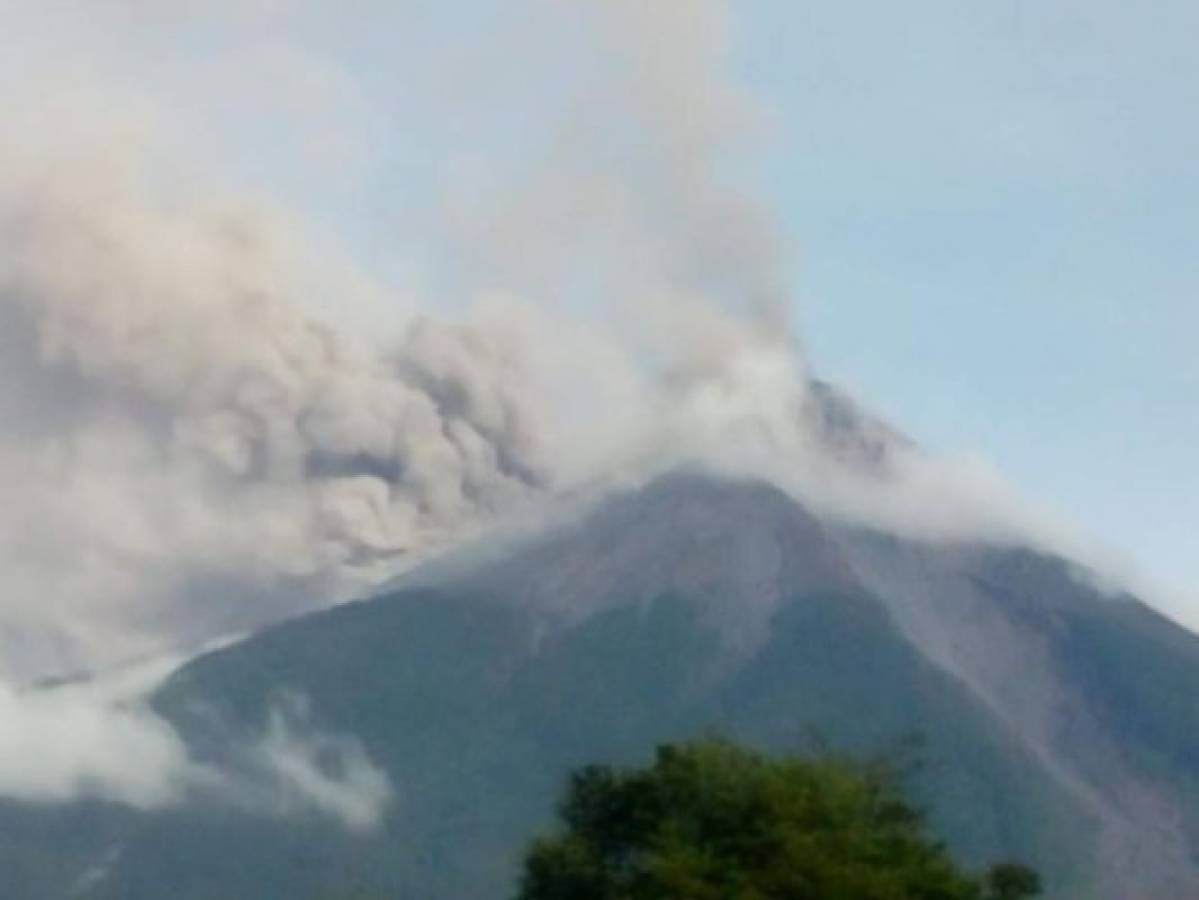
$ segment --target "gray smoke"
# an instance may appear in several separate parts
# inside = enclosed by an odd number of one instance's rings
[[[402,329],[390,347],[358,344],[306,314],[286,275],[294,268],[265,222],[251,212],[164,205],[126,168],[86,161],[53,170],[45,180],[16,184],[3,198],[4,255],[0,263],[0,325],[10,345],[0,397],[5,439],[0,451],[7,501],[0,536],[7,575],[69,623],[94,616],[110,631],[152,616],[143,604],[168,603],[196,578],[244,577],[249,584],[369,573],[377,562],[438,545],[469,524],[542,488],[545,477],[538,453],[536,409],[523,381],[520,348],[470,323],[443,324],[419,317]],[[9,624],[25,610],[11,598],[5,608]]]
[[[724,77],[725,10],[719,3],[531,3],[527,12],[548,27],[586,35],[580,62],[562,70],[568,101],[546,119],[526,161],[478,196],[468,216],[446,205],[446,282],[457,281],[447,301],[401,297],[274,200],[194,175],[170,89],[134,88],[110,72],[112,52],[170,36],[162,21],[120,6],[59,20],[32,6],[13,4],[12,22],[26,25],[25,45],[73,57],[87,87],[64,89],[60,75],[26,61],[25,80],[0,95],[21,133],[0,159],[0,327],[4,376],[0,389],[0,472],[7,487],[0,522],[0,669],[21,677],[102,663],[200,640],[348,594],[554,490],[594,476],[615,460],[665,458],[722,426],[768,380],[785,382],[782,395],[749,401],[783,415],[803,395],[805,379],[786,330],[780,265],[767,215],[729,178],[732,153],[752,129],[753,108]],[[310,10],[286,4],[274,12],[179,9],[185,24],[243,36],[270,24],[269,69],[353,84],[356,75],[298,40]],[[226,91],[253,54],[242,49],[202,61],[204,72],[229,67],[211,90]],[[388,309],[386,332],[341,326],[371,305]]]
[[[770,477],[825,513],[937,538],[1056,532],[1015,502],[987,469],[936,463],[880,425],[846,424],[844,405],[813,388],[789,325],[781,242],[761,204],[745,189],[744,150],[761,134],[763,116],[727,77],[728,6],[719,0],[523,0],[516,25],[462,23],[433,41],[409,6],[358,1],[333,16],[327,4],[132,4],[117,0],[68,6],[1,0],[0,115],[7,124],[0,166],[0,675],[12,681],[170,651],[353,595],[438,549],[537,511],[550,497],[696,460]],[[149,805],[174,801],[194,771],[171,731],[128,704],[65,705],[0,684],[6,718],[30,723],[28,742],[0,749],[0,793],[57,800],[100,782],[103,796]],[[262,744],[294,786],[355,825],[372,822],[382,788],[364,759],[348,787],[322,783],[284,729]],[[105,754],[67,754],[34,776],[8,763],[29,757],[63,709]],[[343,242],[333,235],[363,220],[372,236]]]

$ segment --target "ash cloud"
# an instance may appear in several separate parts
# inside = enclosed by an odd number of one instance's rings
[[[497,26],[455,23],[431,55],[436,29],[403,5],[354,2],[330,29],[327,4],[88,4],[75,10],[2,0],[11,54],[0,60],[0,113],[11,126],[0,163],[0,672],[10,683],[172,650],[351,596],[421,558],[581,487],[643,477],[684,460],[767,475],[824,511],[918,534],[1002,536],[1042,527],[972,468],[958,478],[890,434],[862,458],[846,449],[811,382],[789,320],[781,242],[764,207],[744,188],[743,151],[762,135],[765,117],[726,75],[729,6],[717,0],[525,0],[513,25],[511,3],[494,3]],[[121,769],[139,754],[119,752],[92,778],[83,760],[67,760],[44,778],[0,773],[0,794],[38,783],[44,797],[78,796],[85,781],[136,804],[177,800],[171,780],[143,784]],[[280,730],[264,746],[292,779],[352,825],[375,815],[355,792],[383,793],[366,768],[339,794]],[[120,711],[101,719],[116,748],[143,739],[167,772],[190,771],[174,735],[159,722]],[[0,704],[37,739],[47,715],[42,698],[0,684]],[[361,218],[370,234],[339,240]]]
[[[5,363],[15,371],[0,391],[8,416],[0,456],[8,502],[0,533],[7,574],[65,619],[98,614],[100,627],[133,627],[117,618],[146,619],[142,602],[167,603],[189,579],[243,574],[250,585],[281,578],[316,579],[368,572],[374,563],[436,545],[469,523],[542,487],[533,407],[523,385],[518,348],[468,323],[443,324],[416,317],[389,348],[362,346],[303,312],[290,291],[286,251],[271,245],[271,232],[253,214],[163,206],[128,172],[87,162],[5,197],[4,228],[9,237],[0,269],[0,319],[5,333],[24,336]],[[5,612],[20,614],[19,599],[11,596]]]
[[[0,162],[0,320],[6,377],[0,388],[0,473],[7,487],[0,527],[0,670],[19,678],[99,665],[212,637],[353,593],[411,561],[621,459],[659,457],[690,441],[691,421],[728,402],[728,359],[767,354],[803,371],[785,333],[780,267],[767,214],[728,179],[727,160],[748,133],[753,106],[723,78],[724,10],[720,3],[531,3],[527,12],[562,35],[585,28],[584,61],[565,72],[570,96],[562,115],[547,114],[526,165],[504,173],[464,219],[447,202],[436,215],[446,225],[443,267],[459,280],[447,295],[413,298],[382,282],[281,201],[195,171],[204,160],[186,150],[197,126],[174,104],[195,92],[194,74],[223,69],[207,104],[219,106],[241,73],[256,83],[255,56],[338,86],[337,97],[370,95],[353,66],[305,41],[314,11],[299,3],[249,15],[181,7],[182,30],[119,4],[72,18],[16,3],[13,22],[26,24],[23,81],[0,92],[0,102],[22,127]],[[182,81],[164,76],[161,89],[132,81],[114,60],[135,50],[152,59],[158,41],[195,61]],[[386,310],[387,331],[345,325],[367,307]],[[207,28],[233,43],[198,54],[193,45]],[[78,83],[34,61],[69,56]]]
[[[227,150],[188,109],[230,111],[228,121],[246,125],[238,84],[263,82],[257,60],[336,88],[315,107],[296,91],[286,112],[253,134],[313,134],[325,124],[339,132],[335,164],[365,166],[361,126],[373,110],[350,62],[308,43],[315,10],[299,3],[256,12],[180,6],[172,18],[116,2],[85,13],[11,1],[5,7],[15,53],[6,59],[0,107],[14,134],[0,154],[0,477],[5,485],[0,537],[0,702],[22,737],[0,756],[0,792],[34,801],[98,796],[150,807],[182,801],[202,781],[227,775],[197,766],[170,727],[136,703],[86,692],[22,690],[20,682],[201,644],[214,636],[353,595],[419,558],[624,462],[642,469],[676,453],[726,382],[725,358],[769,350],[799,372],[798,358],[771,331],[783,317],[777,264],[765,213],[724,180],[722,155],[740,140],[746,104],[719,73],[724,27],[721,4],[531,3],[528,12],[565,33],[588,29],[588,64],[572,74],[567,116],[547,115],[528,165],[501,174],[468,211],[439,201],[431,220],[442,276],[420,297],[383,280],[328,234],[305,194],[245,184],[245,157],[226,174]],[[279,720],[255,748],[285,790],[359,828],[374,822],[387,787],[353,746],[336,745],[347,765],[336,779],[312,766],[319,753]],[[281,141],[277,154],[318,186],[342,174],[328,155],[292,155]],[[97,749],[42,757],[58,721],[89,736]]]

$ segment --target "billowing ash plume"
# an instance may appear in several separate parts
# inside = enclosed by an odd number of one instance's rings
[[[544,485],[533,402],[522,376],[521,350],[501,332],[415,317],[386,349],[357,344],[303,312],[286,279],[291,263],[254,214],[159,205],[132,173],[103,165],[51,170],[44,181],[20,184],[3,198],[6,245],[0,271],[0,329],[6,337],[6,379],[0,389],[6,437],[2,452],[7,502],[0,533],[9,576],[27,574],[27,588],[65,617],[158,616],[140,604],[168,601],[189,578],[237,575],[253,583],[285,576],[304,579],[368,570],[373,562],[435,546],[478,518],[503,508]],[[108,619],[114,629],[133,624]]]
[[[0,115],[9,126],[0,161],[0,677],[18,681],[190,645],[354,594],[423,556],[563,492],[696,459],[769,476],[823,510],[929,534],[1006,533],[1020,517],[986,473],[936,469],[885,428],[866,427],[843,399],[813,388],[787,323],[782,257],[767,214],[740,186],[738,151],[760,126],[754,108],[724,76],[728,12],[721,0],[526,0],[517,29],[445,35],[448,60],[422,82],[450,123],[421,119],[421,95],[388,109],[394,66],[422,56],[401,46],[412,25],[402,5],[358,2],[342,16],[373,38],[337,46],[327,4],[84,4],[85,15],[22,0],[0,1],[12,54],[0,55]],[[33,779],[0,777],[0,793],[58,800],[99,781],[102,796],[148,805],[172,801],[195,774],[181,745],[149,715],[105,702],[84,709],[71,703],[72,721],[114,753],[97,760],[68,754]],[[398,179],[417,196],[429,173],[398,161],[424,138],[427,164],[440,173],[431,213],[370,241],[362,263],[328,236],[347,224],[335,184],[358,184],[352,220],[373,203],[405,206],[385,191]],[[384,790],[363,758],[348,785],[325,785],[309,771],[310,748],[280,731],[263,745],[298,790],[359,826],[378,814],[358,793]],[[44,724],[55,701],[0,685],[7,718]],[[390,257],[423,260],[424,272],[401,290],[376,273]],[[145,739],[155,768],[127,778],[128,744]],[[472,109],[480,120],[472,142],[457,136]],[[399,134],[373,155],[371,139]],[[13,757],[38,755],[22,742]]]
[[[463,291],[506,292],[447,319],[425,301],[392,316],[390,333],[369,336],[339,327],[339,313],[389,293],[362,271],[321,265],[294,217],[269,202],[237,199],[208,180],[202,191],[181,188],[155,131],[163,119],[141,109],[171,100],[151,93],[134,104],[97,74],[84,99],[45,91],[52,113],[37,115],[7,96],[26,132],[7,154],[0,184],[0,321],[4,374],[0,390],[0,471],[7,487],[0,537],[5,603],[0,613],[0,667],[19,676],[95,664],[239,628],[343,594],[551,490],[594,475],[617,459],[661,458],[714,429],[768,378],[786,380],[785,393],[762,400],[781,409],[803,394],[802,371],[786,338],[778,262],[766,216],[725,178],[726,156],[745,134],[749,106],[722,78],[723,10],[719,3],[596,3],[565,7],[532,2],[530,14],[586,28],[588,64],[561,122],[550,121],[540,150],[456,227]],[[117,128],[95,113],[105,101],[134,127]],[[54,128],[76,118],[65,146]]]

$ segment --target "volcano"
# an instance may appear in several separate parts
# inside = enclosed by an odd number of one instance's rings
[[[375,827],[351,828],[315,811],[278,814],[212,797],[153,812],[95,802],[64,807],[3,806],[0,857],[10,897],[178,898],[217,896],[499,898],[511,895],[522,848],[548,822],[565,773],[586,761],[644,761],[658,743],[713,732],[780,752],[826,747],[857,754],[906,753],[916,760],[908,788],[955,854],[970,865],[1017,858],[1040,868],[1052,897],[1199,898],[1199,640],[1131,596],[1101,592],[1069,561],[1030,547],[920,541],[826,520],[769,483],[688,467],[624,489],[553,525],[483,542],[416,569],[370,598],[292,620],[190,661],[159,687],[151,702],[201,760],[235,766],[238,747],[298,701],[310,726],[351,737],[390,785],[389,799]],[[878,465],[886,445],[855,442],[862,465]],[[336,775],[337,758],[315,761]]]

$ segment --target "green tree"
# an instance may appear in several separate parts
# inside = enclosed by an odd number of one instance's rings
[[[1037,895],[1041,892],[1041,884],[1039,876],[1035,871],[1021,864],[1011,863],[1002,863],[991,867],[986,876],[987,894],[988,900],[1016,900]]]
[[[829,756],[772,758],[722,741],[706,740],[659,748],[654,765],[635,771],[593,765],[573,773],[560,809],[560,832],[535,840],[526,857],[518,900],[984,900],[1012,900],[1033,895],[1040,888],[1032,871],[1015,865],[994,868],[985,881],[959,870],[942,846],[926,836],[920,816],[905,802],[889,769]]]

